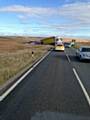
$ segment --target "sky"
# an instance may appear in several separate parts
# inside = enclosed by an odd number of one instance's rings
[[[21,35],[46,36],[54,36],[79,37],[85,37],[89,38],[90,36],[90,0],[0,0],[0,35]]]

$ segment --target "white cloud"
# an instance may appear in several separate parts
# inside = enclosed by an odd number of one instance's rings
[[[78,2],[80,3],[76,3],[68,4],[64,5],[58,8],[51,8],[35,7],[30,7],[19,5],[14,5],[0,8],[0,12],[8,12],[17,13],[19,19],[24,20],[22,21],[26,21],[29,17],[38,17],[38,21],[39,19],[43,25],[48,27],[49,28],[51,28],[59,30],[67,30],[74,29],[72,30],[81,29],[90,29],[90,2],[84,3],[82,3]],[[57,16],[59,20],[61,20],[66,19],[66,25],[65,23],[61,24],[61,23],[56,25],[49,22],[48,24],[47,21],[51,19],[55,19],[55,16]],[[69,20],[70,20],[68,23],[67,19]],[[72,23],[70,23],[71,19],[72,21]],[[47,22],[47,25],[46,24]]]
[[[65,5],[61,8],[58,10],[60,11],[59,14],[68,18],[74,19],[78,21],[79,23],[79,21],[85,23],[90,23],[90,11],[89,13],[90,9],[90,2],[86,3],[81,3],[69,4]]]
[[[79,2],[83,3],[90,2],[90,0],[63,0],[67,3],[81,3]]]
[[[35,7],[30,7],[19,5],[14,5],[6,7],[2,7],[0,8],[0,12],[9,12],[25,14],[21,17],[20,15],[19,18],[25,18],[26,15],[26,17],[33,16],[37,16],[44,17],[42,16],[50,17],[55,15],[65,17],[70,19],[74,19],[81,22],[90,23],[90,12],[89,14],[90,8],[90,2],[86,3],[81,3],[67,4],[59,8],[51,8]]]
[[[36,7],[28,7],[20,5],[11,5],[13,6],[4,7],[0,8],[0,12],[11,12],[15,13],[13,12],[17,13],[21,13],[29,15],[48,15],[46,14],[51,15],[52,15],[56,13],[56,10],[52,8],[48,8]]]
[[[19,14],[21,15],[18,15],[18,19],[19,18],[23,20],[27,20],[29,18],[27,16],[23,15]]]

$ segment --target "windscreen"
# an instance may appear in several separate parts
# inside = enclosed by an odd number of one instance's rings
[[[64,46],[62,44],[60,45],[56,45],[59,46],[61,46],[59,47]]]
[[[90,52],[90,48],[82,48],[82,52]]]

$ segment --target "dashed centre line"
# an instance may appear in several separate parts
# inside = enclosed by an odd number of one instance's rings
[[[87,91],[82,82],[82,81],[79,76],[75,68],[72,66],[72,69],[75,76],[82,90],[87,101],[90,108],[90,97]],[[70,57],[69,56],[66,52],[65,50],[65,53],[69,63],[71,63]]]
[[[79,75],[78,74],[75,69],[74,67],[73,70],[73,71],[76,77],[81,88],[84,94],[90,108],[90,97],[85,88],[81,80],[80,79]]]

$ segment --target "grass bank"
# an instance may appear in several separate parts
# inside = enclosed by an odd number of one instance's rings
[[[77,49],[81,47],[82,46],[90,46],[90,42],[76,42],[75,46],[73,47]]]
[[[40,57],[44,54],[45,54],[46,50],[47,52],[50,47],[49,45],[37,45],[23,44],[19,42],[10,40],[0,40],[0,86],[1,86],[11,78],[23,69],[34,62],[36,59]],[[35,54],[34,57],[33,59],[31,54],[32,52],[32,51],[33,50]]]

